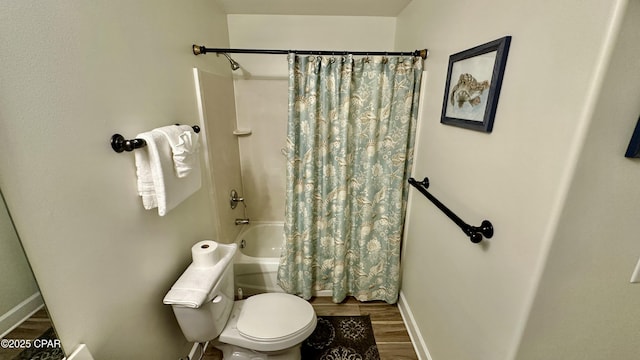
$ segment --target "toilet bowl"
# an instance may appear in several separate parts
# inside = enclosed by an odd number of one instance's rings
[[[224,359],[300,359],[300,344],[315,330],[317,319],[312,306],[304,300],[292,295],[277,293],[268,293],[253,296],[245,300],[235,301],[231,314],[230,319],[214,345],[223,351]],[[238,357],[245,353],[251,357]],[[259,353],[265,357],[258,357]]]
[[[214,346],[223,351],[223,359],[245,360],[300,360],[300,344],[315,330],[317,319],[313,307],[306,301],[296,296],[282,293],[270,293],[255,295],[244,300],[233,301],[233,257],[238,247],[234,244],[226,245],[218,243],[217,250],[221,252],[219,261],[213,266],[205,268],[191,265],[172,287],[165,297],[163,303],[171,305],[182,332],[189,341],[203,343],[211,341]]]

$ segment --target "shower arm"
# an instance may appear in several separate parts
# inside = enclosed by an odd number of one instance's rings
[[[217,55],[221,54],[226,57],[226,58],[230,63],[232,71],[234,71],[240,68],[240,64],[238,62],[231,58],[229,54],[222,52],[224,53],[217,53]]]

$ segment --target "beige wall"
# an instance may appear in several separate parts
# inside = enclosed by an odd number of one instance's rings
[[[234,73],[235,81],[235,96],[239,129],[252,129],[252,135],[239,138],[243,178],[248,217],[253,221],[282,221],[284,216],[285,190],[285,159],[281,152],[286,140],[288,68],[285,55],[259,55],[233,54],[233,58],[242,65],[242,69]],[[388,17],[316,16],[240,15],[228,15],[231,48],[286,49],[361,50],[393,50],[396,18]]]
[[[418,151],[415,158],[415,177],[430,176],[432,193],[471,224],[477,225],[485,218],[494,222],[495,237],[481,245],[475,245],[427,199],[412,189],[404,254],[402,296],[412,314],[414,322],[433,360],[497,360],[514,359],[546,259],[547,251],[554,240],[556,229],[573,174],[572,170],[583,141],[582,133],[590,119],[599,74],[611,39],[609,29],[616,20],[616,8],[622,1],[585,1],[539,2],[504,0],[485,2],[455,1],[441,2],[414,0],[397,19],[396,48],[429,47],[430,55],[426,64],[427,76]],[[493,132],[487,134],[439,124],[449,55],[507,35],[513,36]]]
[[[39,292],[38,288],[14,228],[0,193],[0,275],[0,290],[0,334],[1,334],[13,327],[20,320],[25,317],[32,308],[17,307],[30,297]],[[41,298],[36,305],[42,305]]]
[[[389,50],[393,49],[396,19],[392,17],[323,16],[263,15],[237,15],[228,15],[229,34],[231,47],[238,48],[301,50],[352,50],[356,51],[377,50]],[[233,58],[241,64],[245,72],[233,73],[250,76],[252,78],[278,78],[287,77],[287,68],[286,55],[233,54]]]
[[[198,0],[186,3],[171,1],[90,1],[63,0],[52,2],[20,1],[2,3],[0,27],[2,45],[0,75],[0,183],[50,312],[66,350],[70,351],[79,343],[86,343],[97,359],[131,359],[138,358],[175,359],[186,354],[189,347],[179,329],[170,308],[162,304],[162,298],[190,260],[190,247],[199,240],[212,237],[215,233],[207,190],[203,188],[165,216],[160,218],[155,210],[145,212],[137,194],[133,153],[116,154],[109,146],[109,138],[116,132],[130,138],[143,131],[173,123],[196,124],[198,119],[192,67],[198,67],[214,73],[229,74],[228,65],[214,57],[194,57],[191,52],[191,44],[198,43],[214,46],[228,46],[226,18],[212,1]]]
[[[640,1],[629,1],[619,37],[612,54],[593,112],[584,143],[578,153],[575,172],[559,222],[518,353],[516,360],[560,359],[568,360],[589,359],[636,359],[640,353],[638,337],[640,333],[640,284],[631,284],[629,280],[640,255],[640,243],[638,239],[638,217],[640,213],[640,192],[637,187],[640,176],[640,161],[623,157],[640,112],[640,73],[637,68],[640,48]]]

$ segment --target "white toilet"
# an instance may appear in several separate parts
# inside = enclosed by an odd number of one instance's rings
[[[245,300],[234,301],[233,258],[237,248],[236,244],[216,244],[219,258],[215,266],[201,267],[191,264],[166,295],[163,302],[171,305],[183,333],[188,341],[203,343],[209,341],[216,347],[222,350],[224,359],[245,360],[300,360],[300,344],[315,330],[317,318],[313,307],[306,301],[296,296],[282,293],[270,293],[255,295]]]

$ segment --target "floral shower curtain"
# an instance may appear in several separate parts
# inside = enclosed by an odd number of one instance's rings
[[[338,57],[300,56],[291,53],[288,58],[289,68],[289,113],[286,152],[287,158],[285,228],[285,243],[278,272],[278,282],[285,291],[310,299],[314,290],[332,290],[333,302],[340,302],[347,296],[355,296],[359,301],[380,300],[395,304],[398,297],[400,278],[400,251],[408,188],[407,179],[412,162],[420,84],[423,62],[419,57],[368,57],[355,60],[352,56]]]

